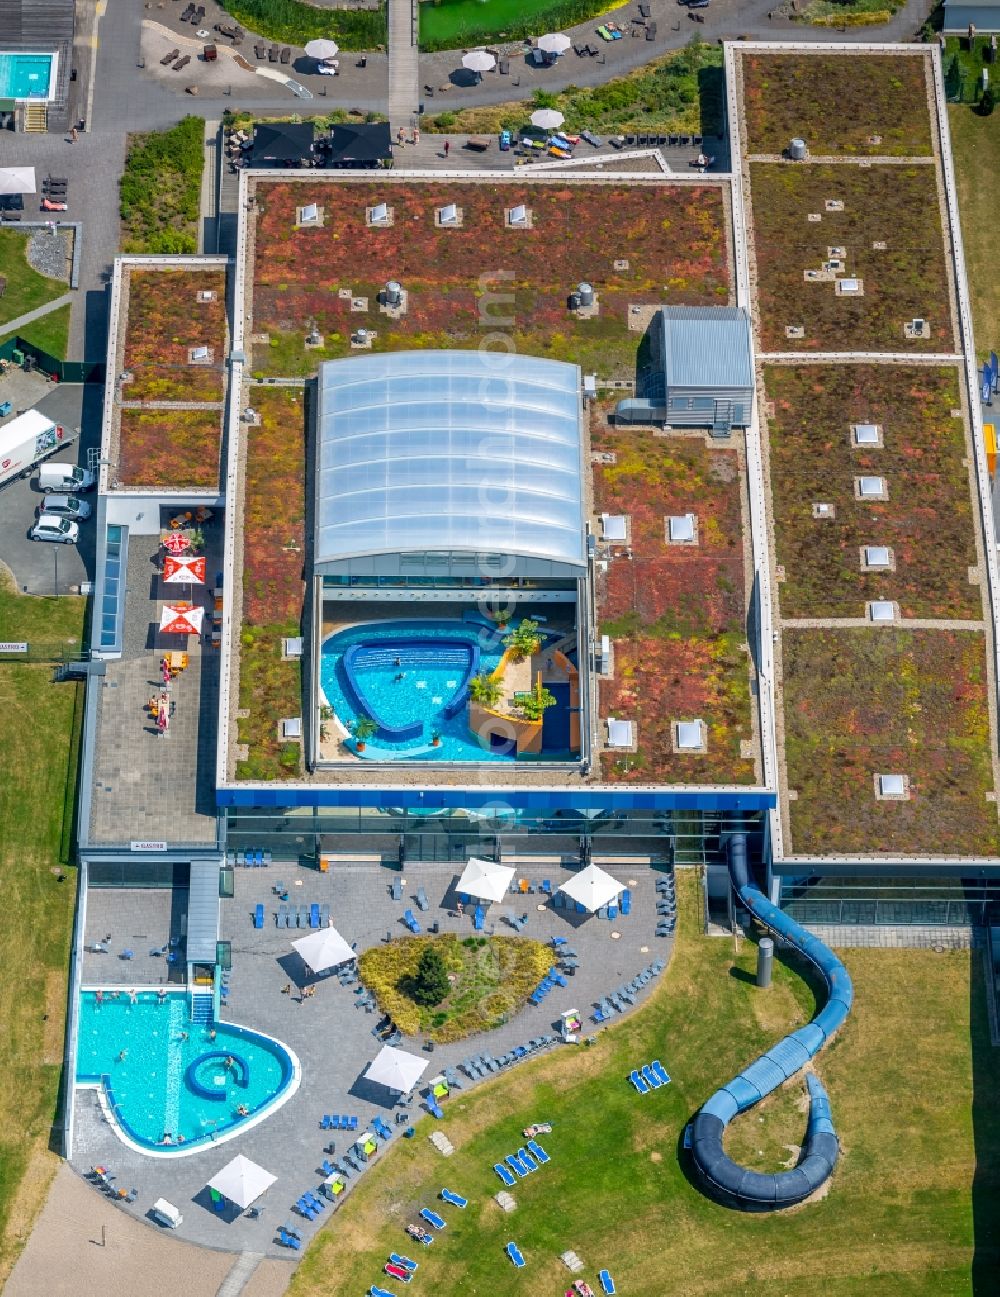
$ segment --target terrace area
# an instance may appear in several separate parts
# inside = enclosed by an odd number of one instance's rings
[[[635,722],[636,750],[601,754],[601,775],[611,782],[639,781],[672,784],[751,784],[760,777],[751,692],[752,665],[746,631],[750,531],[746,522],[746,467],[742,444],[724,449],[702,434],[664,436],[650,428],[611,426],[605,406],[592,412],[591,443],[596,536],[602,537],[601,514],[627,517],[627,541],[599,545],[598,633],[612,637],[613,669],[600,683],[599,716]],[[685,751],[678,743],[677,722],[703,722],[702,742]],[[671,542],[669,520],[693,517],[692,540]]]
[[[119,329],[113,340],[108,372],[116,376],[113,401],[105,417],[108,428],[107,455],[111,462],[110,485],[117,490],[218,492],[223,419],[227,382],[228,333],[225,260],[212,259],[195,269],[148,263],[126,258],[120,262]]]
[[[503,331],[519,353],[573,362],[606,378],[634,379],[637,347],[647,323],[646,308],[663,303],[731,304],[725,189],[709,183],[681,184],[639,178],[631,186],[562,176],[525,182],[417,182],[382,176],[377,181],[342,178],[271,181],[259,176],[250,182],[256,210],[250,242],[252,265],[252,371],[256,377],[311,374],[320,361],[353,354],[358,328],[368,331],[366,346],[375,351],[477,347],[486,333]],[[598,297],[594,311],[571,312],[567,300],[581,282],[591,283]],[[402,309],[387,311],[378,296],[388,281],[399,282],[406,295]]]

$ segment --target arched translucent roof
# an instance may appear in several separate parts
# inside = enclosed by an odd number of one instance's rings
[[[315,563],[322,564],[372,554],[453,551],[528,556],[584,566],[580,374],[576,365],[526,356],[453,350],[371,354],[327,363],[320,366]]]

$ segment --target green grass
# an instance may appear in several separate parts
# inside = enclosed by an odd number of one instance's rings
[[[121,246],[124,252],[156,254],[184,254],[197,252],[202,175],[204,164],[204,121],[201,117],[188,116],[167,130],[129,136],[125,167],[120,183]]]
[[[496,133],[503,127],[516,132],[525,126],[534,106],[554,107],[566,116],[566,130],[610,132],[645,130],[698,133],[710,136],[721,134],[723,122],[724,86],[721,48],[707,44],[693,37],[686,47],[631,73],[589,89],[572,87],[561,93],[540,92],[533,100],[515,100],[501,104],[438,114],[424,119],[425,129],[438,133],[455,132],[477,134]]]
[[[446,1165],[448,1186],[471,1200],[465,1212],[444,1211],[450,1225],[420,1257],[422,1290],[446,1297],[493,1293],[557,1294],[569,1285],[558,1253],[573,1247],[586,1262],[582,1277],[595,1284],[598,1267],[609,1265],[621,1293],[678,1297],[816,1297],[937,1297],[971,1293],[974,1176],[980,1231],[976,1263],[986,1277],[998,1261],[994,1231],[1000,1165],[1000,1122],[987,1074],[988,1035],[979,955],[908,950],[847,952],[858,998],[852,1018],[815,1064],[829,1091],[844,1154],[824,1197],[798,1210],[774,1216],[741,1215],[710,1202],[689,1182],[678,1160],[682,1129],[716,1087],[813,1011],[814,995],[796,971],[781,963],[766,994],[749,983],[756,956],[752,944],[700,937],[700,892],[692,875],[681,875],[679,940],[673,961],[650,1005],[584,1047],[563,1049],[447,1102],[441,1128],[457,1149]],[[409,1249],[403,1226],[440,1191],[444,1163],[425,1137],[433,1127],[425,1117],[413,1141],[402,1141],[368,1173],[310,1247],[292,1281],[288,1297],[347,1297],[377,1280],[388,1251]],[[804,1137],[803,1082],[795,1080],[765,1105],[735,1121],[727,1144],[733,1154],[772,1168]],[[553,1161],[514,1189],[518,1210],[506,1217],[491,1199],[499,1187],[491,1165],[522,1142],[521,1127],[535,1120],[551,1120],[554,1132],[541,1140]],[[630,1067],[659,1056],[674,1080],[666,1090],[639,1100],[625,1079]],[[528,1264],[515,1272],[503,1256],[503,1244],[516,1238]],[[983,1062],[982,1090],[973,1094],[973,1061]]]
[[[27,261],[26,252],[28,237],[26,233],[14,230],[0,230],[0,275],[6,279],[6,289],[0,299],[0,328],[7,322],[33,310],[68,292],[68,285],[63,281],[52,279],[37,272]]]
[[[17,330],[17,336],[57,359],[65,360],[68,344],[71,305],[67,304],[32,322]],[[14,334],[8,334],[0,338],[0,345],[9,340]]]
[[[494,38],[520,40],[568,28],[619,7],[620,0],[489,0],[488,5],[479,0],[422,0],[420,8],[420,47],[425,51],[447,49],[484,43]]]
[[[250,31],[268,39],[302,46],[313,38],[327,37],[335,39],[344,51],[372,49],[387,44],[387,29],[384,3],[377,11],[330,10],[293,0],[222,0],[223,6],[236,20]]]
[[[469,937],[460,941],[454,933],[437,936],[412,937],[370,948],[359,959],[360,978],[375,994],[381,1011],[390,1015],[401,1031],[412,1036],[422,1031],[439,1043],[461,1039],[504,1023],[521,1007],[552,965],[552,951],[537,941],[508,937]],[[414,1002],[407,986],[415,974],[424,949],[430,945],[437,949],[454,981],[447,999],[430,1009]]]
[[[0,1089],[0,1287],[29,1234],[58,1161],[48,1151],[50,1129],[55,1118],[62,1057],[67,965],[75,890],[73,876],[59,869],[68,859],[74,797],[76,756],[82,698],[77,684],[52,684],[52,667],[39,659],[77,651],[81,640],[86,601],[76,598],[39,598],[17,595],[5,578],[0,578],[0,621],[5,639],[28,639],[35,662],[0,661],[0,737],[6,770],[0,785],[0,883],[5,898],[0,929],[0,1072],[4,1079]]]
[[[966,106],[954,105],[949,108],[949,121],[953,148],[956,180],[977,354],[985,358],[991,349],[1000,349],[1000,298],[995,281],[995,221],[1000,202],[1000,172],[991,165],[983,165],[984,158],[993,158],[1000,154],[1000,112],[984,118]]]

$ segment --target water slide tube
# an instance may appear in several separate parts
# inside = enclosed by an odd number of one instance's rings
[[[709,1193],[726,1205],[749,1211],[771,1211],[798,1204],[818,1189],[832,1175],[839,1153],[839,1143],[831,1117],[829,1100],[821,1083],[811,1072],[806,1077],[810,1103],[807,1131],[799,1163],[791,1170],[764,1174],[739,1165],[725,1153],[722,1140],[727,1126],[736,1115],[752,1107],[803,1068],[819,1052],[846,1020],[853,1002],[853,986],[846,967],[829,948],[762,895],[748,871],[745,835],[737,834],[730,840],[730,875],[732,887],[747,910],[773,934],[808,959],[825,979],[828,1001],[811,1022],[786,1036],[710,1097],[695,1117],[690,1131],[692,1158]]]

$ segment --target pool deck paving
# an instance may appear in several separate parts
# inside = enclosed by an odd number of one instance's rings
[[[291,903],[329,903],[334,926],[361,951],[391,935],[406,936],[402,912],[412,907],[424,929],[436,920],[441,931],[472,935],[472,917],[448,910],[460,868],[453,864],[413,864],[400,875],[371,861],[356,861],[328,873],[282,864],[263,869],[236,869],[236,897],[222,902],[222,937],[232,943],[231,1001],[222,1018],[274,1036],[298,1055],[302,1071],[301,1087],[282,1107],[240,1136],[186,1156],[149,1157],[125,1147],[106,1123],[93,1089],[76,1092],[74,1167],[83,1174],[96,1164],[108,1165],[120,1186],[139,1188],[137,1202],[119,1209],[141,1220],[154,1200],[162,1195],[184,1214],[180,1237],[210,1248],[288,1256],[275,1241],[277,1226],[294,1219],[306,1243],[330,1215],[330,1208],[313,1224],[291,1211],[295,1200],[307,1189],[318,1192],[324,1148],[333,1141],[338,1159],[357,1137],[319,1129],[324,1113],[357,1115],[359,1134],[374,1115],[382,1115],[399,1139],[404,1126],[395,1126],[395,1095],[365,1081],[361,1075],[380,1047],[371,1032],[381,1015],[358,1007],[358,997],[335,978],[313,978],[290,945],[302,932],[276,929],[274,884],[284,882]],[[632,914],[614,921],[543,907],[540,895],[513,896],[490,910],[486,930],[513,934],[502,914],[529,914],[525,935],[540,940],[565,935],[579,956],[579,970],[536,1007],[526,1006],[501,1028],[423,1053],[418,1040],[401,1044],[429,1063],[424,1080],[472,1055],[487,1052],[499,1056],[531,1038],[556,1031],[561,1011],[579,1009],[590,1034],[594,1005],[657,958],[668,960],[672,942],[656,936],[654,874],[645,863],[604,861],[604,866],[633,892]],[[259,1204],[266,1209],[260,1219],[215,1217],[202,1196],[206,1181],[238,1153],[244,1153],[279,1177]],[[142,924],[143,893],[93,893],[87,940],[105,935],[118,896],[131,925]],[[107,956],[95,956],[104,984],[133,985],[138,969]],[[427,1117],[418,1093],[406,1108],[422,1139],[440,1125]],[[161,933],[168,915],[161,896],[148,895],[151,922],[136,930]],[[556,886],[571,874],[554,862],[521,870],[535,882],[546,876]],[[388,884],[396,877],[405,879],[402,902],[392,901]],[[257,902],[265,906],[265,927],[254,930],[252,916]],[[423,886],[431,908],[420,912],[413,898]],[[660,979],[654,979],[635,1001],[640,1005]],[[300,991],[312,982],[316,994],[304,999]],[[449,1134],[446,1099],[442,1132]],[[556,1044],[550,1047],[563,1052],[574,1047]]]

